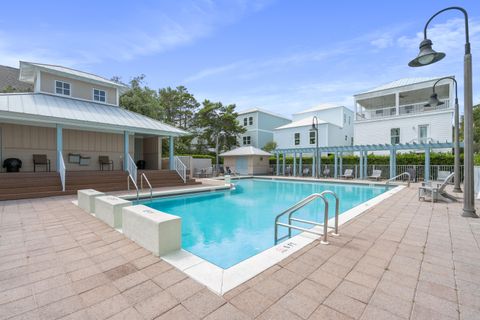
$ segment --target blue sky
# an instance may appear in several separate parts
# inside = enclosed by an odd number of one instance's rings
[[[19,3],[9,1],[2,5],[2,12],[11,12],[0,17],[0,63],[18,67],[18,60],[23,60],[59,64],[92,72],[108,78],[115,75],[126,81],[139,74],[145,74],[148,85],[153,88],[184,85],[200,100],[207,99],[237,104],[240,109],[259,107],[285,115],[323,103],[331,102],[353,107],[352,95],[393,80],[408,77],[454,75],[463,83],[463,52],[464,36],[463,19],[459,12],[450,12],[437,16],[428,32],[436,50],[447,52],[447,57],[439,63],[424,68],[408,68],[407,62],[417,54],[424,24],[433,13],[447,6],[460,5],[469,10],[472,48],[474,60],[474,103],[480,103],[480,68],[480,1],[441,1],[435,0],[407,1],[320,1],[316,0],[280,1],[269,0],[181,1],[26,1]]]

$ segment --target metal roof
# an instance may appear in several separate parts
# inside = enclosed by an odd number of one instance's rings
[[[301,114],[311,112],[324,110],[343,107],[344,106],[334,104],[326,103],[307,109],[293,114]]]
[[[40,93],[19,93],[15,94],[0,94],[0,118],[22,121],[29,121],[68,125],[78,127],[85,127],[96,128],[100,130],[130,131],[139,133],[159,135],[178,136],[187,134],[187,132],[148,117],[127,110],[120,107],[107,105],[98,103]]]
[[[430,81],[435,80],[442,78],[443,77],[425,77],[421,78],[404,78],[387,83],[366,91],[356,94],[357,95],[373,92],[385,90],[400,87],[416,84]]]
[[[311,126],[313,121],[313,116],[309,117],[306,117],[304,118],[276,128],[273,130],[278,130],[290,128],[302,127],[307,126]],[[318,124],[328,124],[329,122],[319,119],[318,120]],[[330,123],[330,124],[334,125],[331,123]]]
[[[394,150],[392,151],[401,150],[419,150],[443,148],[453,148],[454,146],[453,142],[441,142],[437,142],[419,143],[409,143],[393,145],[387,144],[362,145],[342,146],[335,146],[319,147],[319,152],[327,152],[331,153],[336,152],[345,152],[368,151],[385,151]],[[280,149],[276,149],[271,153],[278,154],[291,154],[296,152],[299,153],[314,153],[317,149],[314,147],[310,147],[306,148],[294,148]],[[459,142],[461,147],[464,145],[463,142]]]
[[[35,78],[35,70],[42,70],[51,73],[77,78],[82,80],[91,81],[107,86],[118,88],[122,92],[129,88],[124,84],[110,80],[100,76],[90,73],[58,65],[54,65],[39,63],[20,61],[20,75],[19,79],[26,82],[33,83]]]
[[[221,154],[219,155],[222,156],[250,156],[254,155],[259,156],[269,156],[272,154],[252,146],[246,146],[244,147],[240,147],[233,150],[228,151]]]

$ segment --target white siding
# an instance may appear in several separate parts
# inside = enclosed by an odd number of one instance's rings
[[[397,117],[389,119],[368,121],[359,121],[355,123],[355,145],[376,144],[391,144],[391,138],[390,132],[392,128],[400,128],[400,143],[410,143],[414,141],[418,143],[418,125],[428,125],[428,137],[436,141],[445,142],[452,142],[452,126],[453,110],[448,110],[443,112],[420,115],[401,117]]]
[[[309,134],[311,126],[304,126],[302,127],[289,128],[283,129],[279,129],[275,130],[274,135],[274,140],[277,144],[277,148],[281,149],[286,148],[306,148],[315,146],[315,144],[310,144]],[[328,128],[329,124],[320,124],[319,127],[319,146],[327,146]],[[300,133],[300,144],[295,146],[294,134],[296,133]]]

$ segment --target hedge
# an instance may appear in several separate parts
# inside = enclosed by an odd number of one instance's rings
[[[425,157],[423,153],[400,153],[396,155],[397,165],[424,165]],[[430,153],[430,165],[454,165],[454,155],[449,153]],[[368,157],[368,165],[388,165],[390,159],[389,155],[376,155],[370,154]],[[343,164],[348,165],[359,164],[359,156],[345,155],[343,158]],[[322,164],[334,164],[334,155],[322,156]],[[302,157],[302,164],[312,164],[312,156],[307,157]],[[293,164],[293,157],[286,156],[286,164]],[[475,154],[475,163],[480,165],[480,154]],[[276,157],[274,156],[269,157],[270,164],[276,164]],[[461,161],[463,164],[463,154],[461,154]],[[282,162],[282,157],[280,154],[280,162]]]

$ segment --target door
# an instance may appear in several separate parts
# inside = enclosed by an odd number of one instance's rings
[[[235,167],[236,172],[243,175],[247,175],[248,173],[248,164],[247,157],[237,157],[236,160],[236,169]]]
[[[419,143],[428,143],[428,125],[419,125],[418,130],[418,137]]]

